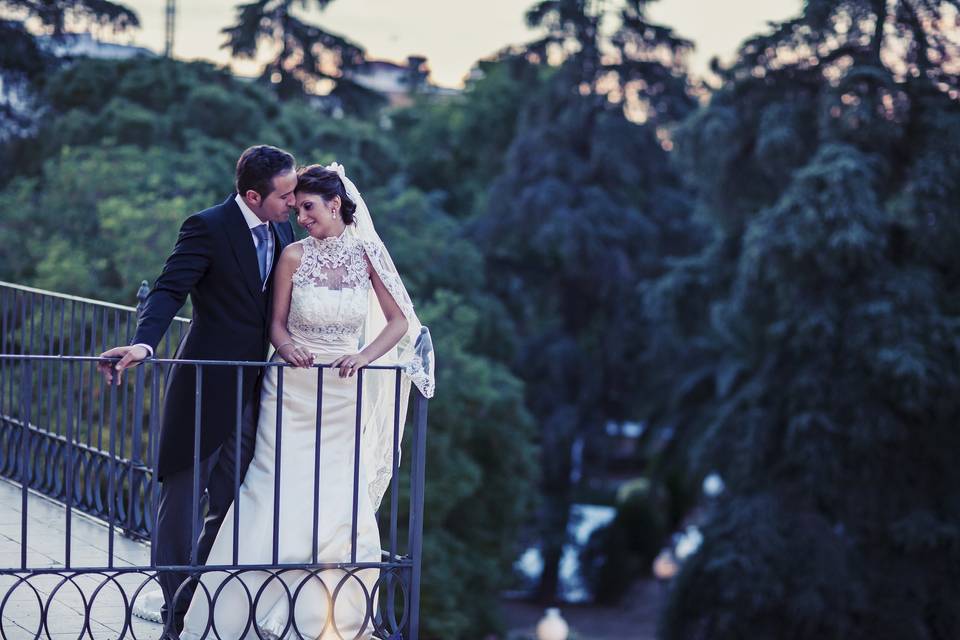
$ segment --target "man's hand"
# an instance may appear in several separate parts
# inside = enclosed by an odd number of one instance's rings
[[[137,345],[115,347],[104,352],[99,356],[103,359],[98,364],[98,368],[107,383],[112,384],[115,380],[117,385],[121,384],[122,374],[125,369],[134,367],[141,361],[147,358],[149,354],[143,346]],[[119,362],[115,362],[111,360],[105,360],[108,358],[120,358]]]

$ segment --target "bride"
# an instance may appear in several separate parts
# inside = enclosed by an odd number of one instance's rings
[[[381,562],[380,536],[375,514],[392,474],[394,398],[397,374],[392,370],[363,370],[361,429],[356,429],[358,384],[361,369],[371,363],[397,365],[427,398],[433,395],[433,356],[429,341],[391,259],[374,228],[364,201],[339,164],[327,166],[312,165],[299,171],[296,191],[298,220],[310,236],[285,248],[280,258],[275,281],[271,331],[275,362],[281,358],[296,368],[269,367],[264,381],[254,457],[239,490],[238,501],[228,511],[206,562],[208,566],[234,565],[234,507],[239,510],[236,555],[238,565],[341,563],[350,565]],[[378,568],[349,569],[203,572],[187,613],[181,638],[193,640],[204,636],[226,638],[371,638],[379,572]],[[401,425],[410,385],[405,381],[401,388]],[[274,532],[274,495],[279,496],[279,525]],[[318,381],[322,375],[322,403],[318,417]],[[332,363],[318,371],[313,363]],[[278,439],[277,412],[281,412]],[[319,470],[314,463],[319,450]]]

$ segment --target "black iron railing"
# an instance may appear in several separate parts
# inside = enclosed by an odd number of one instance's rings
[[[150,470],[143,453],[154,448],[153,433],[129,421],[135,409],[127,387],[122,388],[117,411],[123,420],[116,441],[110,444],[108,396],[99,384],[95,361],[86,361],[76,366],[74,387],[84,391],[75,396],[75,428],[73,450],[78,477],[71,500],[75,509],[110,521],[130,537],[148,539],[152,528],[151,513],[132,497],[149,484]],[[136,326],[137,308],[50,292],[0,281],[0,353],[19,355],[96,356],[111,347],[129,343]],[[64,369],[47,360],[36,360],[31,373],[31,385],[44,396],[34,404],[31,429],[34,464],[27,480],[29,487],[66,503],[68,496],[64,481],[66,428],[63,404],[54,401],[64,393]],[[17,446],[20,426],[12,417],[10,409],[17,401],[11,359],[0,360],[0,477],[17,478]],[[157,358],[172,357],[190,321],[176,317],[157,349]],[[162,396],[169,365],[150,367],[145,385],[149,388],[155,375]],[[110,487],[118,488],[117,478],[111,479],[110,470],[124,470],[128,479],[112,497],[107,494]],[[149,418],[153,405],[159,407],[160,398],[153,404],[150,399],[137,407]],[[142,285],[141,299],[147,294]]]
[[[228,577],[213,594],[203,585],[197,590],[211,612],[205,630],[208,638],[229,637],[213,626],[223,585],[244,583],[247,577],[268,575],[256,589],[245,589],[248,602],[244,633],[263,638],[272,637],[254,627],[260,601],[271,585],[282,585],[290,614],[286,625],[295,637],[309,633],[298,626],[298,599],[316,598],[317,588],[325,592],[328,613],[323,632],[334,638],[371,637],[397,640],[418,638],[427,399],[412,389],[412,414],[404,462],[408,472],[400,473],[401,373],[396,367],[368,367],[357,374],[357,407],[364,388],[364,376],[390,376],[395,382],[392,480],[377,515],[383,552],[379,562],[357,562],[358,459],[340,462],[354,465],[352,530],[349,560],[325,561],[314,553],[295,562],[278,563],[278,514],[265,526],[274,528],[272,563],[240,564],[234,536],[233,563],[210,566],[198,563],[195,549],[187,565],[159,565],[152,550],[148,561],[132,563],[119,560],[115,552],[116,535],[156,541],[159,487],[154,471],[158,445],[159,416],[165,377],[171,365],[196,368],[196,402],[202,403],[203,371],[231,367],[241,381],[244,370],[275,368],[278,385],[276,432],[278,455],[281,445],[283,363],[182,360],[164,358],[177,344],[168,338],[155,357],[128,372],[122,385],[106,385],[96,370],[97,353],[112,345],[128,343],[135,310],[0,283],[0,473],[19,485],[20,513],[17,535],[5,535],[8,548],[0,549],[0,638],[53,637],[57,608],[69,601],[82,620],[77,637],[137,637],[132,612],[135,600],[144,590],[159,586],[158,576],[169,572],[188,575],[180,589],[198,584],[202,575],[214,572]],[[29,519],[32,490],[61,502],[65,534],[59,552],[37,562],[32,555],[37,541],[52,534]],[[71,556],[75,510],[103,519],[107,539],[105,561],[91,562]],[[358,584],[364,601],[361,627],[346,634],[337,624],[337,597]],[[316,524],[323,513],[318,500],[303,505],[304,517]],[[98,635],[98,617],[113,615],[115,632]],[[358,409],[354,425],[355,451],[359,451],[363,416]],[[200,458],[199,424],[195,424],[193,448],[194,470]],[[5,626],[25,615],[20,636]],[[321,403],[324,364],[315,365]],[[316,426],[318,451],[323,423],[318,409]],[[195,499],[192,524],[198,527],[200,503]],[[275,473],[275,495],[281,495],[280,474]],[[314,473],[324,476],[317,454]],[[234,489],[237,498],[241,479],[237,474]],[[237,411],[237,444],[242,425]],[[19,554],[3,554],[12,544]],[[240,514],[234,509],[234,532]]]

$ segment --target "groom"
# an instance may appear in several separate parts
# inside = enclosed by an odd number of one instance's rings
[[[151,356],[189,294],[193,305],[193,319],[176,355],[177,359],[264,361],[268,348],[272,293],[272,275],[282,249],[295,239],[288,215],[295,204],[296,175],[293,155],[265,144],[244,150],[236,166],[236,193],[222,203],[186,218],[180,230],[178,240],[144,305],[132,346],[119,346],[102,353],[103,358],[120,358],[119,362],[102,362],[99,366],[108,383],[119,383],[124,370]],[[163,408],[157,470],[161,485],[155,553],[157,566],[191,565],[191,546],[197,544],[196,563],[203,564],[234,495],[235,464],[243,475],[253,456],[261,369],[243,370],[240,460],[236,460],[237,374],[234,366],[203,366],[200,414],[200,457],[196,469],[193,462],[196,380],[196,366],[175,365],[170,372]],[[162,613],[166,629],[180,629],[193,589],[184,588],[174,604],[173,597],[187,575],[163,571],[159,578],[165,601]],[[199,494],[207,493],[207,511],[198,540],[192,539],[192,516],[195,498],[202,518],[203,506],[194,490],[194,474],[199,476]]]

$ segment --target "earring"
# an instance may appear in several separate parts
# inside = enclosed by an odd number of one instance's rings
[[[334,209],[331,213],[331,218],[335,220],[336,219],[338,215],[338,211]]]

